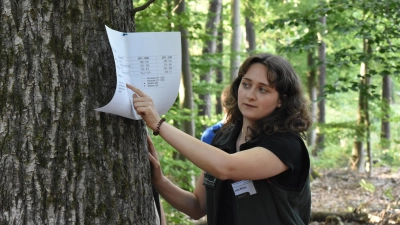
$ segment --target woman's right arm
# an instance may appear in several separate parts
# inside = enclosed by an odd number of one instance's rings
[[[201,173],[198,179],[193,193],[184,190],[174,184],[167,178],[163,175],[156,151],[154,145],[151,140],[149,136],[148,137],[149,159],[151,163],[152,169],[152,182],[158,193],[170,204],[175,208],[191,217],[192,218],[198,220],[206,214],[206,197],[205,188],[203,184],[204,176],[204,172]]]

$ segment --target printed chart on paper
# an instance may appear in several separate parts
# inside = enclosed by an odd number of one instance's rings
[[[109,39],[115,62],[117,81],[115,93],[111,101],[106,105],[95,110],[103,112],[110,113],[133,119],[141,119],[133,107],[132,98],[133,92],[125,86],[130,84],[140,89],[152,98],[159,114],[162,115],[168,111],[175,101],[178,94],[181,74],[181,37],[179,32],[157,32],[127,33],[116,31],[106,27],[107,33]]]

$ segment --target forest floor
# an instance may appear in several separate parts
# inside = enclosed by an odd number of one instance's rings
[[[390,225],[395,224],[400,225],[400,169],[392,169],[388,167],[373,168],[372,174],[369,178],[366,173],[362,174],[346,169],[336,169],[322,170],[318,171],[320,177],[311,181],[312,207],[312,220],[309,225]],[[191,221],[196,225],[203,225],[207,224],[205,218],[197,221]]]
[[[322,176],[314,179],[311,183],[313,220],[320,217],[318,221],[322,221],[329,214],[328,221],[323,222],[312,222],[311,225],[327,225],[335,224],[348,225],[371,224],[381,225],[392,224],[400,224],[400,169],[392,169],[388,167],[374,167],[369,178],[367,174],[360,174],[347,169],[337,169],[317,171]],[[334,220],[338,222],[329,222]]]

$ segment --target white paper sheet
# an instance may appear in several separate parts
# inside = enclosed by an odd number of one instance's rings
[[[142,118],[136,112],[133,107],[132,100],[132,91],[126,87],[127,82],[140,89],[152,98],[159,114],[163,115],[169,110],[175,101],[178,93],[180,83],[181,71],[181,36],[179,32],[151,32],[125,33],[113,30],[106,26],[106,30],[113,53],[115,61],[117,81],[115,94],[110,102],[106,105],[94,110],[118,115],[132,119],[138,120]]]

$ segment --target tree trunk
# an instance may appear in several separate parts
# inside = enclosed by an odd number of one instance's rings
[[[208,16],[205,30],[206,34],[209,38],[205,41],[204,46],[202,52],[204,57],[208,60],[213,60],[211,55],[215,55],[217,42],[218,26],[220,22],[220,17],[222,4],[222,0],[212,0],[210,2]],[[203,100],[204,104],[199,105],[199,115],[204,116],[211,117],[211,109],[212,105],[211,98],[211,94],[208,92],[200,95],[199,94],[199,98]],[[217,64],[210,62],[204,73],[200,75],[200,80],[210,84],[211,82],[212,73],[216,70],[212,66]]]
[[[367,147],[369,159],[370,163],[372,160],[370,144],[370,139],[369,135],[370,133],[369,128],[368,101],[369,90],[370,80],[369,76],[365,76],[368,74],[368,62],[361,62],[360,73],[359,98],[359,104],[357,124],[356,134],[356,138],[353,149],[352,154],[353,165],[353,169],[357,168],[358,172],[362,173],[365,172],[365,157],[366,153],[364,147],[364,142],[367,141]],[[364,40],[364,54],[370,54],[369,46],[367,40]]]
[[[224,80],[223,71],[222,72],[223,58],[223,23],[220,22],[217,36],[217,46],[216,51],[217,55],[220,55],[217,60],[218,65],[220,65],[216,70],[216,83],[219,84],[223,84]],[[221,99],[220,95],[217,95],[216,98],[216,114],[222,114],[223,112],[222,102]],[[222,21],[222,13],[221,11],[220,18],[221,16],[220,21]]]
[[[1,47],[0,86],[1,91],[0,112],[0,224],[154,224],[155,218],[146,141],[146,129],[144,123],[109,114],[96,112],[94,108],[107,104],[112,97],[116,87],[115,64],[105,29],[106,24],[112,28],[123,31],[134,31],[133,10],[132,1],[63,1],[1,1],[0,6],[1,19],[0,30]]]
[[[308,53],[307,62],[309,70],[308,75],[308,89],[311,102],[311,106],[310,110],[311,116],[312,118],[316,118],[317,112],[317,104],[316,100],[317,96],[316,71],[314,55],[314,51],[310,50]],[[316,137],[316,133],[314,125],[308,132],[307,139],[307,144],[310,146],[314,145]],[[317,155],[315,148],[312,150],[313,155]]]
[[[324,87],[326,84],[326,46],[321,34],[321,40],[318,52],[319,61],[323,63],[319,66],[318,86],[319,86],[318,92],[319,91],[318,113],[318,122],[322,127],[325,123],[325,104]],[[324,133],[320,128],[317,134],[316,146],[317,152],[320,152],[324,150],[325,143],[325,137]],[[321,23],[325,28],[326,24],[326,18],[325,16],[321,18]]]
[[[253,21],[254,15],[253,3],[249,1],[250,2],[247,2],[245,9],[245,24],[246,30],[247,52],[251,54],[255,52],[256,48],[256,34],[254,29],[254,25]]]
[[[241,40],[240,19],[240,0],[232,0],[231,3],[231,13],[232,25],[231,23],[232,28],[231,49],[230,71],[231,77],[231,81],[232,81],[237,78],[239,68],[240,66],[240,46]]]
[[[357,169],[359,173],[365,172],[365,168],[364,165],[365,161],[364,157],[365,157],[364,143],[365,133],[365,129],[364,125],[365,121],[364,107],[365,103],[364,104],[365,99],[361,90],[363,85],[365,81],[364,81],[362,77],[360,82],[359,99],[357,121],[357,125],[354,144],[352,152],[352,169],[355,170]],[[363,63],[361,71],[365,65]],[[362,73],[360,70],[360,74],[362,75]]]
[[[368,166],[367,168],[368,176],[372,176],[372,156],[371,135],[370,119],[369,112],[369,98],[367,98],[364,102],[365,121],[366,135],[367,148]],[[372,53],[372,49],[370,44],[366,38],[364,41],[364,51],[369,57]],[[370,93],[369,88],[371,83],[371,79],[370,76],[365,76],[365,81],[368,92],[369,93]],[[368,62],[365,62],[365,75],[369,74],[369,66]]]
[[[383,115],[381,127],[381,144],[384,149],[388,149],[390,146],[391,133],[390,132],[390,124],[389,120],[390,116],[389,114],[390,110],[392,91],[392,84],[390,75],[384,75],[382,79],[382,109]]]
[[[182,36],[181,40],[182,44],[182,76],[184,87],[184,100],[183,107],[190,112],[190,119],[183,122],[183,130],[188,134],[194,136],[195,134],[195,128],[193,116],[193,99],[192,82],[192,78],[190,70],[190,61],[189,48],[188,33],[186,28],[179,22],[178,28]],[[184,13],[186,7],[185,0],[176,0],[175,3],[179,5],[176,11],[178,16]]]

